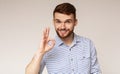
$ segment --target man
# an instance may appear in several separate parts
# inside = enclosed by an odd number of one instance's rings
[[[47,65],[46,66],[48,73],[49,74],[101,74],[101,73],[97,59],[96,52],[95,48],[91,40],[88,39],[81,36],[76,35],[74,32],[74,28],[77,24],[76,14],[76,10],[74,6],[72,4],[68,3],[63,3],[58,5],[57,5],[53,13],[53,19],[54,25],[57,35],[54,40],[50,39],[49,37],[49,33],[50,29],[48,28],[46,28],[43,32],[42,38],[41,42],[40,47],[35,54],[32,60],[28,65],[26,68],[26,74],[41,74],[45,65]]]

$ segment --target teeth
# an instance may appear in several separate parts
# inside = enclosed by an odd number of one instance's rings
[[[60,31],[63,32],[67,32],[65,31]]]
[[[67,31],[63,30],[60,32],[64,33]]]
[[[67,32],[65,30],[61,30],[61,32]]]

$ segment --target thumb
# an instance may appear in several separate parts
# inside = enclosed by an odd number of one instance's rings
[[[55,44],[55,40],[54,39],[50,39],[48,43],[49,48],[53,48]]]

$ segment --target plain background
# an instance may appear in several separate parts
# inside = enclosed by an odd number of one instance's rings
[[[40,40],[41,38],[42,31],[44,28],[49,26],[51,28],[50,37],[54,38],[55,34],[54,28],[52,22],[52,14],[53,10],[57,4],[65,2],[69,2],[71,3],[75,6],[77,10],[77,14],[78,24],[76,27],[75,32],[80,35],[91,39],[94,43],[97,49],[97,52],[98,58],[103,74],[120,74],[120,46],[120,0],[0,0],[0,74],[24,74],[26,65],[30,62],[33,56],[35,51],[38,49]],[[47,74],[46,69],[45,70],[43,74]]]

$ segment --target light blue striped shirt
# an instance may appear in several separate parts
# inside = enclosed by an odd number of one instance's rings
[[[44,67],[46,64],[46,66],[48,73],[49,74],[101,74],[101,71],[98,63],[96,54],[96,50],[92,42],[92,41],[87,38],[81,37],[83,36],[79,36],[75,34],[74,35],[74,39],[71,45],[72,46],[69,46],[65,45],[61,39],[60,39],[57,35],[55,39],[56,43],[53,49],[46,53],[43,58],[40,66],[41,66],[40,74],[41,74]]]

